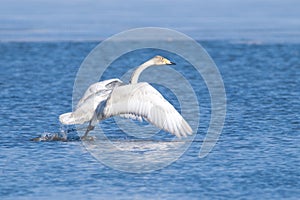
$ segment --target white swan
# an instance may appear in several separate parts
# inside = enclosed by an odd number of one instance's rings
[[[138,79],[143,70],[151,66],[168,65],[172,65],[174,64],[167,59],[161,56],[157,56],[140,65],[133,73],[129,84],[123,84],[123,82],[118,79],[112,79],[99,82],[93,84],[88,88],[76,107],[75,111],[63,114],[59,116],[60,123],[68,125],[75,124],[82,124],[89,121],[89,125],[83,137],[84,138],[88,135],[89,131],[93,130],[96,124],[100,121],[113,116],[119,116],[127,118],[136,119],[140,120],[144,119],[157,127],[177,136],[178,137],[190,135],[192,134],[192,130],[190,126],[169,102],[154,88],[149,84],[145,82],[138,83]]]

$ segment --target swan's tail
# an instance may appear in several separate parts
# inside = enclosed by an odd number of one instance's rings
[[[63,124],[68,125],[78,124],[77,120],[72,116],[73,113],[72,112],[68,112],[68,113],[61,114],[59,117],[59,121]]]

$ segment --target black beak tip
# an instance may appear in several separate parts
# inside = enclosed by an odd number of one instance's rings
[[[177,64],[173,62],[172,61],[170,65],[175,65]]]

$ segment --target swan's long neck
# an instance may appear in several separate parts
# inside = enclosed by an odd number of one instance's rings
[[[154,65],[154,64],[153,60],[150,60],[146,62],[139,66],[133,73],[130,80],[130,84],[133,84],[138,83],[138,80],[141,73],[146,69]]]

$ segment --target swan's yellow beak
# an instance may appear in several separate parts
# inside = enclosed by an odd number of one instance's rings
[[[163,62],[167,65],[177,65],[173,62],[172,62],[165,58],[163,58]]]

